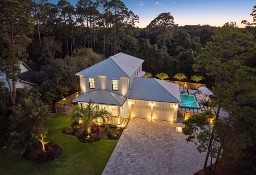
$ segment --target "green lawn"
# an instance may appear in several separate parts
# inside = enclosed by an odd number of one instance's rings
[[[74,136],[65,135],[61,133],[61,128],[71,125],[71,117],[66,115],[62,115],[54,118],[48,121],[45,126],[48,130],[48,135],[47,139],[52,140],[59,144],[62,149],[62,153],[61,157],[57,160],[49,162],[39,163],[29,161],[21,157],[18,151],[12,151],[0,156],[0,174],[3,175],[31,175],[29,174],[38,175],[77,175],[92,175],[101,174],[109,158],[117,143],[117,140],[102,140],[91,144],[87,144],[79,142]]]

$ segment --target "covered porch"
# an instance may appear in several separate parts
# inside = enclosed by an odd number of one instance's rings
[[[128,107],[126,97],[120,95],[107,90],[96,90],[98,91],[93,91],[86,93],[80,94],[80,96],[76,98],[73,102],[77,103],[79,108],[86,108],[89,102],[91,102],[99,106],[99,109],[104,109],[110,113],[110,117],[106,118],[105,123],[105,124],[110,126],[111,127],[125,127],[128,122]],[[103,120],[99,117],[96,122],[100,125],[103,124]]]

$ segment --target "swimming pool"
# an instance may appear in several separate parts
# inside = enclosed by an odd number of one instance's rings
[[[195,97],[192,95],[181,95],[181,102],[180,106],[183,107],[198,108],[200,108],[197,102],[196,101]]]

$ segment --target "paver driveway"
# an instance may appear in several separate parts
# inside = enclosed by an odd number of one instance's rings
[[[203,165],[205,154],[199,154],[193,143],[187,143],[185,140],[185,136],[181,133],[176,132],[176,126],[180,126],[182,124],[171,124],[170,122],[162,121],[155,121],[151,122],[145,119],[132,119],[127,126],[122,135],[105,168],[102,174],[105,175],[122,175],[126,174],[135,175],[148,175],[152,174],[161,175],[191,175],[201,169]]]

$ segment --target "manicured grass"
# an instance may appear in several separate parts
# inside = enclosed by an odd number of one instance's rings
[[[101,174],[117,143],[117,140],[101,140],[91,144],[87,144],[79,142],[74,136],[70,136],[62,134],[61,129],[71,124],[71,117],[66,115],[62,115],[54,118],[48,121],[45,126],[48,130],[47,140],[52,140],[59,145],[62,149],[62,153],[61,157],[57,160],[50,162],[38,163],[29,161],[21,157],[20,153],[17,151],[10,151],[1,156],[0,161],[0,174],[3,175],[31,175],[29,174],[38,175],[77,175],[94,175]]]

